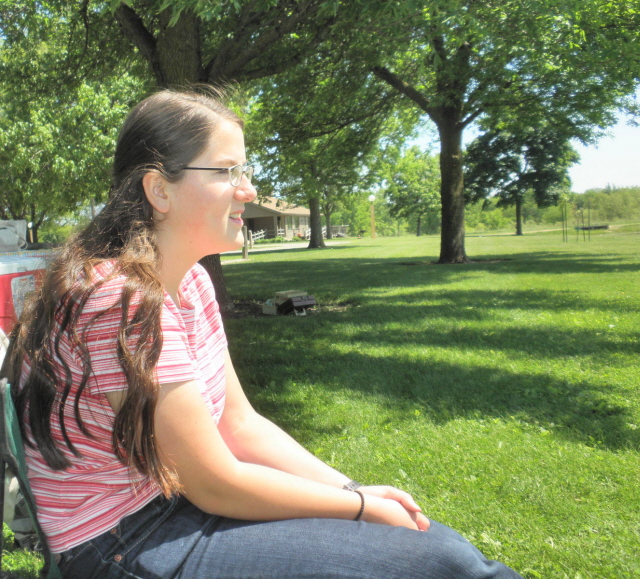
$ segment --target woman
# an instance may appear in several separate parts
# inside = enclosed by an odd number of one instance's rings
[[[256,413],[245,397],[232,366],[210,279],[196,262],[204,256],[240,247],[243,205],[257,196],[251,182],[253,170],[246,162],[241,120],[216,100],[204,95],[164,91],[149,97],[132,110],[122,129],[116,147],[112,190],[106,208],[54,259],[40,292],[12,334],[12,346],[6,366],[25,437],[31,485],[38,504],[40,521],[65,577],[81,578],[356,577],[502,578],[519,576],[502,564],[488,561],[455,531],[427,519],[409,494],[387,486],[361,486],[311,455],[275,425]]]

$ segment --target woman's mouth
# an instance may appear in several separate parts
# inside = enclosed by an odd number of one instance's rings
[[[241,226],[243,223],[242,216],[241,218],[242,212],[235,212],[237,213],[232,213],[229,215],[229,219],[235,223]]]

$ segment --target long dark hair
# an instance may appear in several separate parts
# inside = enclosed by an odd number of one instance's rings
[[[11,343],[2,370],[12,384],[12,393],[26,444],[38,448],[51,469],[62,470],[71,465],[52,435],[51,420],[56,412],[66,447],[78,458],[81,454],[68,437],[64,415],[65,405],[72,404],[78,428],[88,437],[92,436],[81,419],[80,398],[91,374],[91,360],[85,341],[86,327],[79,329],[77,324],[87,300],[105,282],[117,275],[127,278],[117,306],[122,312],[117,339],[117,354],[128,383],[127,395],[115,419],[112,438],[113,451],[120,460],[155,480],[167,496],[180,489],[179,480],[160,462],[154,436],[154,416],[158,387],[154,372],[162,347],[161,314],[165,294],[157,273],[160,257],[157,249],[152,208],[143,192],[142,177],[154,169],[170,182],[178,182],[184,175],[183,167],[203,152],[210,142],[221,119],[231,120],[242,126],[241,120],[217,99],[203,93],[163,91],[146,98],[130,112],[119,134],[114,158],[112,187],[105,207],[86,228],[64,245],[49,265],[43,284],[26,306],[10,337]],[[72,388],[71,371],[60,352],[60,340],[66,333],[83,366],[83,375],[73,400],[69,399]],[[94,267],[105,261],[115,262],[110,275],[98,282],[93,274]],[[19,384],[22,366],[26,360],[31,370],[23,384]],[[53,359],[62,364],[64,376],[55,375]],[[26,436],[24,421],[28,421],[33,441]]]

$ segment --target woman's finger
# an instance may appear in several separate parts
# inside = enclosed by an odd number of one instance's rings
[[[428,518],[426,517],[421,513],[415,513],[416,518],[414,520],[418,528],[418,530],[422,531],[426,531],[428,530],[430,526],[430,522]]]
[[[401,503],[403,507],[409,511],[414,512],[420,512],[421,510],[420,506],[418,505],[410,494],[394,487],[387,487],[390,491],[391,496],[387,497],[393,499]]]
[[[359,489],[366,494],[367,494],[397,501],[407,510],[411,512],[419,512],[422,510],[410,494],[397,488],[389,486],[378,485],[376,486],[364,486]]]

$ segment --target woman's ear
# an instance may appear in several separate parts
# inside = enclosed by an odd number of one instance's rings
[[[166,182],[165,180],[158,171],[149,171],[143,176],[142,183],[146,198],[155,211],[166,215],[170,208],[170,201],[165,188]]]

